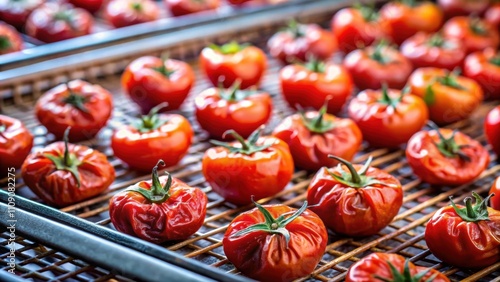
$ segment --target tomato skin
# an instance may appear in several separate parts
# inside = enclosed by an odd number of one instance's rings
[[[497,106],[489,112],[485,119],[484,127],[484,131],[489,144],[491,144],[493,150],[497,156],[500,156],[500,106]]]
[[[261,281],[290,281],[308,275],[314,270],[324,253],[328,239],[326,228],[320,218],[314,213],[309,210],[304,211],[301,215],[286,226],[291,238],[287,248],[285,238],[281,235],[268,233],[264,231],[253,232],[234,238],[235,233],[252,225],[266,221],[263,216],[256,208],[238,215],[230,224],[224,236],[223,243],[224,252],[229,260],[239,270],[248,277]],[[283,205],[274,205],[272,206],[264,206],[275,218],[283,214],[297,210]]]
[[[194,133],[187,119],[180,115],[176,114],[159,114],[159,118],[165,121],[159,128],[143,133],[133,126],[125,126],[114,133],[111,139],[111,147],[116,157],[122,160],[132,169],[144,172],[150,171],[153,166],[157,163],[159,159],[163,159],[167,167],[177,164],[186,154],[191,144]]]
[[[354,86],[352,79],[349,73],[343,66],[330,63],[325,63],[325,71],[322,73],[313,71],[304,66],[296,64],[286,66],[280,70],[280,81],[282,93],[289,106],[297,110],[297,104],[303,108],[312,108],[318,110],[322,107],[328,97],[332,97],[328,102],[327,112],[333,114],[340,112],[347,100],[353,92]]]
[[[15,1],[17,0],[8,0],[4,1],[0,1],[0,20],[1,20],[17,28],[17,29],[21,29],[25,24],[27,19],[31,12],[43,4],[45,0]]]
[[[260,199],[272,196],[283,190],[290,181],[294,171],[294,163],[288,145],[284,142],[276,138],[268,137],[262,137],[257,141],[257,145],[261,145],[270,143],[274,145],[262,151],[248,155],[239,152],[231,153],[228,149],[221,147],[214,147],[207,150],[204,155],[202,161],[202,170],[206,180],[217,194],[221,195],[225,200],[238,205],[244,205],[252,203],[251,199],[252,195],[256,201]],[[232,142],[233,146],[242,146],[237,142]]]
[[[59,141],[51,144],[39,151],[28,156],[24,162],[21,169],[23,179],[25,184],[41,199],[46,203],[53,206],[62,207],[77,203],[100,194],[108,188],[115,179],[115,172],[113,167],[108,161],[105,155],[88,147],[81,145],[68,144],[69,152],[74,155],[82,163],[78,166],[78,170],[80,177],[80,187],[78,187],[78,182],[72,173],[66,170],[58,170],[55,165],[46,155],[59,156],[64,156],[65,146],[64,142]]]
[[[194,72],[190,66],[186,63],[178,60],[168,59],[164,61],[160,58],[149,56],[145,56],[135,60],[127,67],[122,76],[122,85],[126,92],[133,101],[140,106],[142,113],[146,114],[154,107],[166,101],[168,105],[162,109],[162,111],[178,109],[185,100],[194,84],[195,78]],[[153,68],[163,67],[172,72],[174,72],[167,76]]]
[[[496,210],[499,211],[500,211],[500,177],[498,177],[493,183],[491,188],[490,189],[489,194],[496,194],[491,198],[490,203],[491,207]]]
[[[367,176],[375,178],[386,185],[371,185],[361,188],[353,188],[339,182],[331,176],[328,170],[338,175],[340,172],[338,167],[330,168],[323,167],[316,174],[311,181],[307,190],[307,198],[312,210],[320,217],[328,228],[339,234],[356,237],[367,236],[375,234],[389,224],[397,214],[402,204],[403,196],[403,191],[401,187],[401,183],[394,177],[379,169],[372,167],[368,168]],[[359,171],[362,165],[354,165],[354,168]],[[342,170],[348,172],[347,168],[342,167]],[[388,185],[394,185],[394,187],[385,186]]]
[[[225,131],[233,129],[245,139],[254,131],[269,120],[272,112],[272,100],[269,94],[264,92],[259,92],[251,95],[239,101],[235,101],[225,100],[221,95],[219,88],[209,88],[198,95],[195,99],[196,118],[201,127],[209,133],[211,137],[220,140]]]
[[[458,16],[481,15],[484,11],[488,9],[490,2],[489,0],[438,0],[437,2],[440,7],[443,11],[447,18],[450,18]]]
[[[295,114],[284,119],[273,131],[273,136],[277,137],[288,144],[296,167],[311,171],[316,171],[324,166],[333,166],[338,162],[328,157],[331,154],[338,156],[349,161],[351,161],[363,142],[361,132],[356,124],[352,120],[340,118],[327,114],[322,117],[325,122],[331,122],[335,124],[333,128],[323,133],[315,133],[311,131],[305,126],[303,118],[299,114]],[[306,117],[311,119],[317,116],[318,112],[306,112]]]
[[[467,57],[464,64],[464,75],[474,80],[480,84],[483,90],[486,99],[500,99],[500,65],[497,65],[489,61],[496,57],[496,52],[492,49],[485,49],[484,51],[480,51],[469,54]]]
[[[8,43],[6,47],[2,46],[0,48],[0,55],[16,52],[21,51],[24,47],[24,43],[22,38],[20,34],[11,26],[7,24],[0,22],[0,38],[3,42],[3,40],[7,40]]]
[[[10,167],[19,168],[32,149],[33,143],[33,136],[25,126],[18,120],[4,115],[0,115],[0,126],[5,126],[4,130],[0,132],[0,176],[6,175],[10,172]]]
[[[438,258],[444,262],[458,267],[471,268],[483,268],[500,261],[500,212],[488,207],[488,212],[490,220],[483,220],[476,222],[468,222],[463,220],[456,212],[451,205],[442,208],[435,213],[426,226],[425,235],[425,240],[430,251]],[[457,205],[460,209],[464,206]]]
[[[200,55],[200,65],[205,74],[213,85],[217,87],[221,81],[224,88],[230,88],[238,79],[241,80],[240,89],[246,89],[253,86],[259,86],[261,79],[267,68],[267,61],[266,56],[262,50],[254,46],[248,46],[233,54],[224,54],[209,47],[204,48]]]
[[[381,253],[374,253],[365,257],[351,266],[347,273],[345,282],[377,282],[382,280],[374,277],[376,275],[389,280],[394,279],[391,269],[388,262],[389,262],[401,273],[403,273],[406,259],[402,256],[397,254]],[[445,275],[434,269],[431,269],[420,281],[426,281],[434,275],[438,275],[431,281],[436,282],[448,282],[450,281]],[[411,262],[409,262],[409,269],[412,277],[428,269],[427,268],[415,265]]]
[[[28,35],[46,43],[56,42],[90,34],[93,24],[93,17],[89,12],[83,9],[74,7],[70,4],[51,3],[46,3],[33,11],[28,18],[25,25],[25,30]],[[57,19],[57,15],[62,13],[67,14],[69,19],[70,20],[63,20]]]
[[[479,25],[481,25],[484,30],[484,34],[475,32],[471,27],[473,19],[465,16],[458,16],[460,17],[455,17],[447,21],[443,27],[442,32],[445,37],[459,39],[464,43],[467,53],[471,53],[477,51],[481,51],[487,48],[492,48],[496,49],[499,45],[500,39],[498,31],[491,25],[487,22],[481,19],[475,19]]]
[[[170,195],[169,199],[162,203],[152,203],[139,193],[132,191],[122,191],[110,198],[109,211],[111,221],[117,230],[126,234],[138,237],[144,240],[155,243],[161,243],[174,240],[183,240],[188,238],[196,232],[203,224],[206,215],[207,197],[200,189],[191,187],[174,177],[169,191]],[[142,188],[150,190],[152,185],[151,181],[141,181],[137,185]],[[162,175],[159,179],[162,186],[166,183],[167,177]]]
[[[439,143],[439,138],[437,133],[434,129],[430,131],[421,131],[415,134],[409,141],[406,150],[406,154],[407,160],[414,173],[423,181],[433,185],[448,185],[453,186],[465,184],[472,181],[481,174],[488,165],[490,159],[487,151],[479,142],[460,132],[457,132],[454,139],[457,145],[470,145],[461,149],[464,154],[470,158],[469,162],[465,161],[458,157],[446,157],[439,151],[434,142]],[[448,129],[439,129],[445,138],[449,138],[452,134],[452,130]]]
[[[400,48],[402,54],[412,62],[414,69],[428,67],[443,68],[451,71],[458,67],[461,67],[466,56],[465,48],[460,40],[449,38],[444,39],[444,42],[442,46],[429,46],[429,43],[433,35],[424,33],[418,33],[403,42]]]
[[[411,89],[411,93],[423,98],[426,102],[429,108],[430,119],[438,124],[447,124],[468,118],[475,109],[479,106],[483,99],[483,91],[477,82],[466,77],[458,76],[456,78],[457,83],[466,89],[458,89],[444,85],[435,81],[437,77],[442,77],[446,75],[447,71],[435,68],[421,68],[414,71],[408,80],[408,84]],[[432,90],[433,94],[431,98],[427,95],[428,86]]]
[[[220,5],[220,0],[204,0],[200,1],[196,0],[163,0],[168,10],[175,16],[181,16],[189,14],[205,11],[218,9]]]
[[[343,53],[348,53],[360,47],[368,46],[376,41],[386,37],[390,32],[390,27],[387,22],[379,19],[372,21],[366,20],[358,9],[352,8],[344,8],[337,12],[332,19],[331,24],[331,29],[339,44],[339,48]]]
[[[110,24],[111,24],[116,28],[118,28],[153,21],[159,18],[159,9],[154,1],[150,0],[110,0],[105,7],[104,12],[104,16]],[[135,9],[133,5],[140,5],[141,9]]]
[[[424,127],[428,118],[428,112],[426,104],[420,97],[406,93],[395,108],[387,104],[380,102],[383,93],[379,90],[365,90],[352,99],[348,108],[348,115],[359,127],[365,140],[369,142],[372,147],[397,148],[402,144],[407,142],[413,135]],[[401,94],[400,90],[389,89],[388,92],[390,99],[397,99]]]
[[[385,57],[389,58],[390,62],[383,64],[371,58],[372,55],[375,51],[375,47],[371,46],[364,49],[360,49],[353,51],[346,56],[343,63],[344,66],[350,73],[356,86],[361,90],[368,89],[380,89],[383,83],[386,83],[389,88],[403,88],[413,69],[410,61],[406,58],[397,50],[388,47],[384,47],[382,52]]]
[[[72,128],[69,134],[69,138],[70,142],[74,142],[91,139],[105,126],[111,114],[113,106],[112,99],[112,94],[100,86],[91,84],[81,80],[75,80],[68,83],[72,93],[78,96],[86,97],[87,101],[83,104],[89,113],[83,112],[72,105],[64,101],[69,95],[66,85],[60,85],[48,91],[39,98],[35,107],[35,113],[41,124],[45,126],[50,133],[54,134],[57,139],[62,139],[67,126]]]
[[[319,25],[313,24],[309,24],[305,25],[299,24],[302,35],[297,37],[293,32],[287,30],[278,32],[271,37],[268,42],[268,47],[271,55],[281,61],[285,64],[289,63],[293,63],[297,61],[306,61],[309,56],[313,56],[317,59],[322,60],[328,59],[338,48],[338,44],[335,38],[331,32],[322,29]]]
[[[429,2],[423,2],[412,7],[400,2],[393,1],[386,4],[381,8],[380,13],[381,18],[389,23],[391,32],[390,36],[395,43],[399,45],[405,40],[420,31],[429,33],[437,31],[441,26],[443,21],[443,14],[436,4]]]
[[[69,0],[69,3],[73,4],[74,6],[82,8],[90,12],[91,13],[95,13],[102,7],[104,0]]]
[[[487,22],[498,30],[500,29],[500,3],[495,3],[497,4],[494,4],[487,9],[484,16],[486,22]]]

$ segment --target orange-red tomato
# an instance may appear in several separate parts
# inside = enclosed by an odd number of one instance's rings
[[[23,124],[17,119],[2,115],[0,115],[0,177],[8,174],[9,173],[14,173],[14,169],[20,167],[32,149],[33,143],[33,136]]]
[[[117,28],[138,24],[153,21],[159,18],[159,9],[154,1],[150,0],[110,0],[105,7],[103,12],[105,17],[110,24]]]
[[[491,207],[496,210],[499,210],[500,212],[500,177],[498,177],[493,183],[491,188],[490,189],[489,194],[493,194],[495,195],[491,197]]]
[[[0,22],[0,55],[21,51],[24,47],[24,43],[22,38],[18,31],[11,26],[7,24]]]
[[[163,0],[166,6],[174,16],[180,16],[204,11],[213,10],[217,9],[220,5],[220,0]]]
[[[486,136],[487,140],[492,147],[493,151],[495,152],[497,156],[500,156],[500,106],[497,106],[488,113],[485,119],[484,126],[484,132]]]
[[[499,32],[489,23],[481,19],[462,16],[454,17],[447,21],[443,27],[443,34],[445,37],[459,39],[464,43],[467,53],[471,53],[477,51],[482,51],[487,48],[492,48],[496,49],[499,45],[500,41]]]
[[[487,22],[498,30],[500,29],[500,3],[496,3],[487,9],[485,14],[484,17]]]
[[[482,51],[474,52],[467,56],[464,65],[464,75],[474,80],[480,84],[484,92],[485,99],[500,99],[500,53],[496,53],[494,49],[489,48]]]

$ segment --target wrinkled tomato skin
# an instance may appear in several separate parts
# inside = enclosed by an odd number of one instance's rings
[[[390,32],[390,26],[386,21],[378,19],[374,21],[368,21],[364,19],[360,11],[354,8],[345,8],[338,11],[333,18],[331,22],[331,28],[335,37],[339,45],[339,49],[344,53],[348,53],[356,49],[370,45],[376,41],[387,37]]]
[[[445,39],[446,43],[444,43],[446,47],[429,46],[428,42],[431,38],[432,34],[418,33],[404,41],[400,48],[403,55],[410,60],[415,69],[419,68],[428,67],[443,68],[451,71],[456,68],[461,67],[466,56],[465,48],[460,40],[456,39]]]
[[[303,36],[296,37],[291,31],[280,31],[271,37],[268,42],[268,47],[271,55],[285,64],[293,63],[297,61],[304,61],[308,60],[308,57],[313,56],[317,59],[322,60],[328,59],[338,48],[338,44],[335,38],[331,32],[322,29],[319,25],[313,24],[307,24],[309,25],[304,25]]]
[[[35,0],[25,1],[9,0],[4,1],[0,1],[0,20],[1,20],[15,27],[20,30],[25,24],[27,19],[31,12],[43,4],[46,0]]]
[[[477,51],[482,51],[487,48],[493,48],[495,49],[499,46],[500,40],[499,32],[494,27],[484,20],[479,20],[480,24],[484,26],[485,34],[479,34],[474,32],[471,28],[471,24],[472,18],[462,16],[460,17],[455,17],[447,21],[443,27],[442,31],[444,36],[448,38],[454,38],[462,41],[468,54]]]
[[[487,9],[484,17],[487,22],[498,30],[500,30],[500,3],[496,3]]]
[[[375,275],[393,282],[394,278],[389,263],[391,264],[402,274],[405,266],[406,258],[397,254],[381,253],[373,253],[363,258],[349,268],[345,282],[378,282],[382,280],[375,277]],[[450,281],[445,275],[434,269],[431,269],[420,281],[427,281],[433,276],[432,282],[448,282]],[[414,277],[420,273],[427,270],[427,268],[414,265],[411,261],[408,263],[411,276]],[[437,275],[434,278],[433,275]]]
[[[372,177],[385,184],[383,185],[377,184],[368,186],[363,188],[353,188],[339,182],[330,175],[329,170],[334,173],[340,176],[340,173],[337,168],[331,169],[323,167],[316,174],[311,181],[307,190],[307,199],[312,211],[316,213],[323,221],[327,227],[337,233],[349,236],[358,237],[373,235],[388,225],[397,214],[402,204],[403,196],[403,191],[400,182],[394,177],[376,168],[370,167],[366,174],[368,177]],[[361,170],[361,165],[354,165],[357,171]],[[343,166],[344,171],[349,172]]]
[[[484,127],[484,131],[489,144],[491,144],[493,150],[497,156],[500,156],[500,106],[497,106],[489,112],[485,119]]]
[[[267,67],[267,61],[265,53],[257,47],[253,46],[248,46],[236,53],[232,54],[224,54],[209,47],[204,48],[200,55],[200,65],[205,74],[211,82],[213,86],[218,87],[221,82],[224,88],[230,88],[238,80],[241,82],[240,89],[246,89],[253,86],[259,86],[262,77]]]
[[[359,127],[362,133],[363,138],[370,143],[372,147],[397,148],[402,144],[407,142],[413,135],[424,127],[428,118],[428,112],[426,104],[420,97],[406,93],[395,108],[379,101],[383,98],[380,90],[365,90],[352,99],[348,108],[348,115]],[[401,94],[399,90],[389,89],[388,94],[393,99],[397,99]]]
[[[248,277],[261,281],[290,281],[308,275],[314,270],[324,253],[328,239],[326,228],[320,218],[309,210],[304,211],[301,215],[284,227],[290,232],[290,240],[287,247],[285,239],[281,234],[272,234],[262,231],[257,231],[235,237],[235,233],[252,225],[265,222],[264,216],[256,208],[238,215],[230,224],[223,238],[224,252],[231,263],[240,271]],[[293,213],[296,209],[281,205],[264,206],[275,219],[280,215]]]
[[[297,110],[297,104],[305,109],[310,108],[318,110],[322,107],[326,100],[330,97],[327,107],[327,112],[333,114],[340,112],[347,100],[353,92],[354,86],[352,79],[348,71],[342,66],[330,63],[326,63],[324,73],[314,72],[303,66],[297,64],[285,66],[280,72],[280,81],[282,93],[289,106]]]
[[[65,146],[64,142],[55,142],[41,150],[28,156],[21,168],[22,176],[25,184],[41,199],[46,203],[53,206],[62,207],[77,203],[95,196],[103,192],[111,185],[115,178],[115,172],[113,167],[108,161],[105,155],[88,147],[80,145],[68,144],[69,152],[74,155],[82,163],[78,166],[78,170],[80,177],[80,187],[78,187],[78,182],[72,173],[66,170],[58,170],[53,162],[45,155],[50,155],[60,157],[64,156]]]
[[[86,35],[91,33],[93,22],[93,17],[89,12],[83,9],[74,7],[70,4],[59,4],[50,2],[43,5],[34,10],[27,19],[25,26],[25,30],[28,35],[46,43],[52,43]],[[63,12],[68,12],[72,10],[71,24],[66,21],[57,19],[56,14]]]
[[[483,14],[484,11],[488,9],[490,2],[489,0],[438,0],[437,2],[447,18],[450,18],[458,16],[465,16],[474,15],[478,16]]]
[[[496,210],[499,211],[500,211],[500,177],[498,177],[493,183],[491,188],[490,189],[489,194],[496,194],[491,198],[490,203],[491,207]]]
[[[0,126],[5,126],[5,130],[0,133],[0,176],[6,175],[10,172],[13,173],[10,168],[19,168],[23,163],[25,159],[31,151],[33,144],[33,136],[25,126],[17,119],[2,115],[0,115]]]
[[[429,2],[424,2],[420,3],[415,6],[409,6],[401,2],[393,1],[383,5],[380,11],[380,16],[382,20],[387,21],[390,27],[390,36],[395,44],[400,44],[405,40],[420,31],[429,33],[437,31],[441,26],[443,21],[443,14],[437,6],[436,4]]]
[[[77,95],[86,97],[88,100],[83,105],[87,109],[88,113],[83,112],[72,105],[64,102],[64,100],[69,94],[66,85],[61,85],[51,89],[40,97],[35,106],[35,113],[40,123],[46,127],[49,132],[55,135],[56,139],[61,140],[66,129],[70,126],[69,138],[70,142],[74,142],[91,139],[105,126],[111,114],[113,106],[112,98],[112,94],[100,86],[91,84],[87,82],[78,80],[68,82],[71,92]]]
[[[252,195],[256,201],[260,199],[272,196],[283,190],[291,179],[294,171],[294,163],[289,148],[286,143],[278,139],[269,137],[262,137],[257,141],[257,145],[270,144],[274,145],[262,151],[248,155],[240,153],[231,153],[228,149],[221,147],[215,147],[207,150],[202,160],[202,170],[206,180],[217,194],[221,195],[225,200],[238,205],[244,205],[252,203],[251,199]],[[240,142],[234,142],[232,146],[238,146]]]
[[[166,121],[159,128],[143,133],[133,126],[127,126],[120,129],[114,133],[111,139],[111,146],[115,155],[124,162],[132,169],[144,172],[150,171],[160,159],[164,160],[167,167],[176,165],[186,154],[192,142],[193,135],[193,131],[187,119],[180,115],[174,114],[160,114],[159,118]]]
[[[0,55],[16,52],[21,51],[24,47],[24,43],[22,38],[20,34],[11,26],[0,22],[0,38],[1,38],[8,41],[8,46],[4,46],[0,47]]]
[[[430,251],[439,259],[446,263],[457,267],[470,268],[483,268],[500,261],[500,212],[488,207],[488,212],[490,220],[484,220],[477,222],[469,222],[465,221],[458,215],[451,205],[437,211],[426,225],[425,236],[425,240]],[[460,209],[465,207],[457,205]]]
[[[69,3],[73,4],[74,6],[82,8],[90,12],[91,13],[95,13],[102,7],[104,0],[69,0]]]
[[[448,124],[468,118],[479,106],[483,99],[483,92],[479,84],[475,81],[467,77],[459,76],[456,79],[457,83],[465,89],[458,89],[448,86],[436,82],[436,78],[445,76],[448,72],[444,70],[436,68],[421,68],[414,71],[408,80],[408,84],[410,88],[410,92],[424,99],[428,106],[430,119],[436,123],[441,125]],[[433,93],[432,99],[426,97],[429,86]]]
[[[204,11],[213,10],[217,9],[220,5],[220,0],[201,0],[203,1],[195,0],[163,0],[166,6],[174,16],[181,16],[200,12]]]
[[[404,87],[408,78],[412,72],[413,68],[410,61],[402,55],[398,51],[388,47],[383,50],[383,55],[390,58],[391,62],[383,64],[371,58],[374,51],[374,47],[366,47],[368,48],[355,50],[347,55],[344,60],[343,65],[350,73],[356,86],[361,90],[368,89],[380,89],[383,83],[386,83],[389,88],[393,88],[400,89]]]
[[[108,22],[112,24],[115,28],[119,28],[138,24],[153,21],[159,18],[159,9],[154,1],[148,0],[110,0],[105,7],[103,13]],[[142,9],[138,10],[134,9],[133,6],[136,3],[140,3]]]
[[[303,118],[299,114],[295,114],[286,118],[277,126],[273,132],[273,136],[277,137],[288,144],[296,167],[311,171],[316,171],[324,166],[331,167],[338,162],[332,159],[327,156],[332,154],[346,160],[351,161],[361,145],[363,139],[360,129],[352,120],[339,118],[332,115],[323,115],[324,122],[330,122],[336,125],[333,128],[323,133],[315,133],[310,131],[304,124]],[[306,112],[306,118],[317,118],[317,112]]]
[[[269,120],[272,112],[272,100],[269,94],[264,92],[256,93],[240,101],[231,101],[223,99],[220,94],[220,90],[216,88],[210,88],[199,94],[195,99],[195,112],[197,120],[201,127],[209,133],[211,137],[220,140],[225,131],[233,129],[245,139],[254,131]]]
[[[173,177],[171,187],[169,191],[170,197],[164,203],[151,203],[144,196],[137,192],[131,191],[122,191],[110,198],[109,211],[111,221],[117,230],[126,234],[134,236],[153,243],[162,243],[167,241],[182,240],[189,238],[192,235],[202,226],[206,215],[207,197],[200,189],[196,188],[190,187],[185,183]],[[150,190],[152,185],[150,181],[141,181],[137,185],[143,189]],[[167,176],[160,176],[160,182],[163,187],[167,181]]]
[[[139,105],[143,114],[147,114],[152,108],[164,102],[169,104],[165,107],[161,111],[174,110],[178,109],[185,100],[194,84],[195,78],[194,72],[190,66],[186,63],[178,60],[168,59],[164,61],[158,57],[146,56],[135,60],[127,67],[122,76],[122,85],[125,91],[132,100]],[[154,69],[162,66],[163,64],[167,70],[172,72],[168,77],[162,73]]]
[[[452,158],[444,156],[438,149],[435,144],[440,141],[436,130],[431,131],[420,131],[413,136],[408,143],[406,150],[406,154],[407,160],[414,173],[423,181],[433,185],[449,185],[453,186],[465,184],[471,182],[482,173],[489,163],[489,156],[487,151],[479,142],[460,132],[457,132],[454,139],[457,145],[469,145],[461,149],[464,154],[470,158],[469,162],[457,157]],[[449,138],[453,131],[449,129],[439,129],[445,138]]]
[[[475,52],[467,56],[464,65],[464,75],[474,80],[480,84],[482,88],[484,93],[485,99],[500,99],[500,66],[490,62],[496,55],[495,49],[486,49],[482,51]]]

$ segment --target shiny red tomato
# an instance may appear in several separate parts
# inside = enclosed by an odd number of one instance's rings
[[[220,0],[163,0],[168,10],[175,16],[180,16],[205,11],[218,9],[220,5]]]
[[[330,167],[336,164],[337,161],[328,157],[330,153],[350,161],[359,149],[363,139],[360,131],[358,127],[352,120],[348,119],[338,118],[332,115],[326,113],[326,108],[324,105],[319,112],[311,111],[304,113],[295,114],[286,118],[277,126],[273,132],[274,136],[284,141],[289,145],[296,167],[312,171],[316,171],[324,166]]]
[[[169,104],[162,110],[174,110],[179,108],[188,95],[195,81],[195,76],[193,70],[187,63],[172,59],[162,59],[150,56],[145,56],[135,60],[127,67],[122,76],[122,85],[125,91],[129,96],[141,109],[142,113],[146,114],[154,107],[161,103],[165,102]]]
[[[403,192],[401,184],[396,178],[381,170],[370,166],[371,156],[364,165],[354,165],[347,161],[337,157],[331,156],[344,165],[331,168],[322,167],[316,174],[311,181],[307,190],[307,199],[311,206],[311,210],[318,214],[328,228],[339,234],[358,237],[374,235],[389,224],[397,214],[402,205],[403,197]]]
[[[489,23],[490,25],[494,27],[498,30],[500,30],[500,3],[495,3],[497,4],[494,4],[486,10],[484,17],[485,21]]]
[[[171,175],[158,177],[158,165],[165,166],[161,159],[153,169],[152,180],[139,182],[118,193],[110,199],[109,210],[110,219],[116,229],[121,232],[155,243],[162,243],[166,241],[187,239],[197,231],[202,225],[206,215],[207,197],[200,189],[191,187],[180,180],[172,177]]]
[[[53,2],[49,2],[39,7],[32,12],[26,21],[25,30],[28,35],[46,43],[56,42],[73,38],[89,34],[91,32],[93,24],[93,17],[89,12],[83,9],[74,7],[70,4],[61,4]]]
[[[285,63],[294,63],[298,61],[305,61],[313,57],[317,59],[324,60],[328,59],[338,48],[338,44],[332,33],[323,29],[319,26],[315,24],[299,24],[294,21],[291,21],[287,30],[281,31],[273,35],[268,42],[268,47],[271,55]]]
[[[17,28],[17,29],[21,29],[25,24],[27,19],[31,12],[37,8],[45,2],[45,0],[2,0],[0,3],[0,20],[1,20]]]
[[[426,104],[420,97],[394,89],[388,89],[384,87],[382,90],[365,90],[352,99],[348,108],[348,115],[359,127],[362,133],[364,140],[368,141],[372,147],[396,148],[402,144],[407,142],[413,135],[424,127],[428,118],[428,112]]]
[[[469,117],[475,109],[479,106],[483,99],[483,91],[477,82],[473,80],[442,69],[434,68],[420,68],[413,72],[408,81],[411,93],[423,98],[429,108],[430,119],[439,124],[447,124],[465,119]]]
[[[318,61],[314,59],[304,65],[296,64],[285,66],[280,72],[280,81],[282,93],[289,106],[295,109],[298,107],[307,108],[311,108],[319,110],[327,99],[329,97],[327,112],[333,114],[340,112],[347,100],[352,94],[354,87],[350,74],[344,67],[336,64]]]
[[[0,22],[0,55],[21,51],[24,47],[23,39],[19,33],[11,26]]]
[[[476,178],[485,170],[489,163],[489,157],[488,152],[479,142],[460,132],[435,127],[430,131],[421,131],[415,134],[409,141],[406,150],[406,155],[408,163],[411,167],[414,173],[423,181],[433,185],[448,185],[452,186],[465,184],[471,182]]]
[[[69,3],[73,4],[74,6],[82,8],[90,12],[91,13],[95,13],[102,7],[104,0],[69,0]]]
[[[436,212],[426,225],[425,236],[425,240],[430,251],[438,258],[444,262],[458,267],[469,268],[483,268],[500,261],[500,211],[488,207],[488,201],[491,196],[483,200],[477,193],[471,192],[477,201],[472,205],[472,198],[468,196],[465,200],[465,207],[461,206],[456,206],[451,199],[451,205],[442,208]]]
[[[485,99],[500,99],[500,53],[495,52],[493,49],[486,49],[482,51],[475,52],[467,56],[464,65],[464,75],[474,80],[480,84],[484,93]]]
[[[222,241],[225,254],[230,262],[241,272],[251,278],[261,281],[291,281],[306,276],[312,272],[321,259],[325,251],[328,238],[327,231],[321,219],[315,214],[307,209],[307,200],[299,210],[282,205],[262,206],[255,202],[256,208],[238,215],[229,225]]]
[[[159,8],[155,2],[151,0],[110,0],[105,7],[104,11],[104,16],[110,24],[117,28],[138,24],[153,21],[159,18]]]
[[[467,53],[471,53],[477,51],[481,51],[487,48],[496,48],[499,46],[500,40],[499,34],[495,27],[481,19],[462,16],[455,17],[447,21],[443,27],[443,34],[445,37],[459,39],[464,43]]]
[[[143,116],[135,122],[116,131],[111,138],[111,147],[116,157],[125,162],[130,168],[140,171],[149,171],[156,164],[159,159],[165,159],[164,163],[169,167],[177,164],[186,154],[192,142],[193,135],[193,131],[187,119],[180,115],[176,114],[158,114],[158,112],[165,104],[161,104],[151,110],[149,114]]]
[[[267,67],[267,61],[265,53],[260,49],[254,46],[241,45],[236,42],[232,42],[221,46],[211,45],[203,49],[200,55],[200,67],[211,82],[215,86],[221,85],[226,88],[230,87],[237,81],[239,81],[241,89],[246,89],[253,86],[259,86],[262,77]]]
[[[376,45],[353,51],[346,56],[343,63],[344,67],[350,72],[356,86],[361,90],[368,89],[380,89],[383,84],[387,84],[388,87],[400,89],[404,87],[408,78],[412,71],[412,63],[397,50],[382,43]]]
[[[498,177],[493,183],[492,187],[490,188],[489,195],[493,194],[495,195],[491,197],[491,207],[496,210],[499,211],[500,211],[500,177]]]
[[[66,84],[60,85],[50,90],[41,96],[38,100],[35,107],[35,113],[41,124],[45,126],[50,133],[54,134],[57,139],[61,139],[67,127],[72,127],[69,137],[70,142],[75,142],[93,138],[106,124],[111,114],[113,106],[112,99],[112,94],[105,89],[98,85],[93,85],[87,82],[79,80],[74,80]]]
[[[409,281],[418,282],[422,281],[445,282],[449,282],[450,281],[445,275],[434,269],[417,266],[402,256],[397,254],[383,253],[373,253],[361,259],[350,267],[347,273],[345,282],[369,282],[392,281]]]
[[[243,138],[247,138],[254,131],[269,120],[272,112],[272,99],[268,93],[245,90],[239,90],[238,84],[229,89],[225,89],[211,88],[204,91],[195,98],[195,111],[197,120],[202,129],[206,130],[212,138],[219,139],[223,139],[223,134],[228,130],[233,129],[240,134]]]
[[[32,149],[33,143],[33,136],[19,120],[4,115],[0,115],[0,177],[5,175],[9,172],[13,173],[15,168],[19,168]]]
[[[466,55],[466,50],[461,40],[450,38],[443,38],[439,33],[432,34],[422,33],[418,33],[403,42],[400,48],[402,55],[409,59],[412,63],[414,68],[431,67],[447,69],[451,71],[462,66],[464,60]]]
[[[420,3],[415,0],[407,0],[403,1],[393,1],[386,4],[380,9],[380,16],[383,20],[388,22],[390,26],[390,36],[396,44],[400,44],[405,40],[420,31],[429,33],[437,31],[441,26],[443,22],[443,13],[435,3],[425,1]]]
[[[442,10],[447,18],[451,18],[457,16],[480,15],[486,10],[487,10],[491,0],[437,0],[438,5]]]
[[[65,133],[63,142],[55,142],[40,150],[28,156],[22,166],[22,176],[25,184],[41,199],[46,203],[53,206],[62,207],[77,203],[100,194],[108,188],[115,179],[115,172],[113,167],[108,161],[105,155],[86,146],[70,144],[68,142],[68,128]]]
[[[390,33],[390,26],[387,21],[380,19],[379,14],[375,11],[373,7],[367,6],[356,6],[352,8],[345,8],[338,11],[333,18],[331,22],[331,29],[339,44],[339,49],[345,53],[348,53],[356,49],[371,45],[375,42],[387,37]]]
[[[228,131],[237,141],[230,143],[226,143],[211,141],[219,147],[210,148],[205,153],[202,160],[202,170],[205,178],[215,192],[220,195],[226,200],[237,205],[245,205],[251,203],[252,196],[257,200],[272,196],[283,190],[290,181],[294,171],[294,164],[288,145],[279,139],[271,137],[259,137],[262,129],[258,129],[246,140],[234,131]]]
[[[493,149],[497,156],[500,156],[500,106],[497,106],[489,112],[485,119],[484,127],[484,131],[488,141],[491,145]]]

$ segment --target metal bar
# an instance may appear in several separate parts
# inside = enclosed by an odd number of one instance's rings
[[[246,282],[252,280],[242,276],[229,275],[221,270],[191,259],[188,259],[181,255],[156,245],[96,224],[33,201],[20,197],[16,196],[16,207],[22,209],[27,210],[44,218],[57,221],[80,230],[84,230],[89,233],[114,243],[122,245],[159,259],[174,265],[208,277],[218,281],[237,281]],[[7,202],[9,196],[6,191],[0,189],[0,199],[2,203]],[[39,238],[35,236],[36,239],[40,240]],[[32,230],[32,228],[26,228]]]
[[[25,211],[18,206],[15,211],[15,217],[17,221],[15,227],[18,232],[24,235],[28,238],[34,238],[39,242],[53,248],[57,249],[86,261],[114,271],[126,276],[143,281],[160,282],[166,281],[166,278],[171,281],[216,281],[173,265],[151,257],[139,252],[111,242],[90,234],[50,220],[46,218]],[[0,214],[7,214],[9,208],[3,201],[0,205]],[[0,219],[0,224],[8,226],[7,217],[3,216]]]

